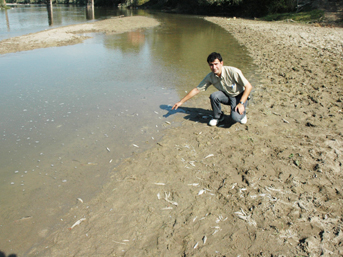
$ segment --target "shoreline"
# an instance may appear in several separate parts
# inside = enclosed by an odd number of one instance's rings
[[[147,28],[159,25],[159,22],[151,18],[139,16],[124,17],[120,16],[104,20],[80,24],[72,25],[50,29],[17,37],[10,38],[0,41],[0,54],[15,53],[13,52],[27,51],[41,48],[56,47],[78,44],[91,37],[90,36],[80,35],[87,33],[96,33],[117,34],[143,28]]]
[[[207,17],[206,19],[221,26],[232,34],[250,53],[259,69],[260,85],[254,85],[253,100],[248,108],[248,125],[231,124],[227,116],[223,127],[207,127],[208,118],[203,118],[211,113],[206,93],[190,101],[188,106],[181,107],[187,114],[180,114],[174,119],[183,120],[182,126],[170,129],[156,147],[135,155],[118,166],[101,193],[88,203],[83,203],[72,209],[63,219],[63,225],[28,252],[27,256],[83,256],[87,255],[120,256],[178,256],[183,255],[246,256],[255,254],[292,256],[299,255],[343,254],[342,239],[342,186],[343,97],[342,50],[343,30],[339,28],[323,28],[307,25]],[[81,219],[80,224],[69,230],[71,226]]]

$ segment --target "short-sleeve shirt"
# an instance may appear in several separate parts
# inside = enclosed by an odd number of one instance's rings
[[[219,90],[224,92],[229,96],[236,96],[240,94],[245,90],[245,86],[249,83],[240,70],[234,67],[227,66],[223,66],[222,69],[221,77],[219,77],[212,72],[209,73],[200,83],[197,87],[200,91],[205,91],[208,87],[212,85]]]

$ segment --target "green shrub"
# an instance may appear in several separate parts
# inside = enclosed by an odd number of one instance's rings
[[[324,11],[316,9],[317,10],[307,11],[309,12],[290,13],[286,13],[270,14],[266,16],[261,18],[262,20],[271,21],[283,20],[287,20],[287,19],[296,21],[301,22],[312,22],[319,21],[324,15]]]

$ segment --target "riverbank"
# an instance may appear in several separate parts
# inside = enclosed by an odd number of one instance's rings
[[[108,34],[121,33],[128,31],[156,26],[160,23],[155,20],[147,17],[139,16],[126,17],[121,16],[99,21],[56,28],[43,31],[0,41],[0,54],[10,53],[31,50],[41,48],[64,46],[77,44],[82,42],[86,39],[91,37],[88,35],[81,35],[88,33],[95,33],[100,32]]]
[[[253,97],[249,106],[247,125],[231,124],[228,116],[221,127],[207,127],[210,110],[208,95],[204,93],[188,102],[183,108],[187,113],[176,115],[175,120],[183,120],[183,126],[169,130],[166,137],[152,149],[128,159],[113,171],[110,181],[99,195],[89,202],[79,202],[61,221],[59,229],[29,250],[28,256],[234,256],[261,255],[265,256],[328,255],[338,256],[343,254],[342,239],[342,162],[343,118],[342,29],[278,22],[271,23],[238,19],[213,18],[206,19],[225,28],[249,51],[259,69],[260,85],[254,85]]]

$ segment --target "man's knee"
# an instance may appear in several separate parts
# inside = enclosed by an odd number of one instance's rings
[[[217,91],[215,92],[210,95],[210,99],[211,101],[215,101],[220,100],[222,93],[219,91]]]
[[[231,119],[235,122],[240,122],[241,120],[244,116],[244,115],[245,114],[241,115],[237,112],[236,111],[232,111],[231,114]]]

